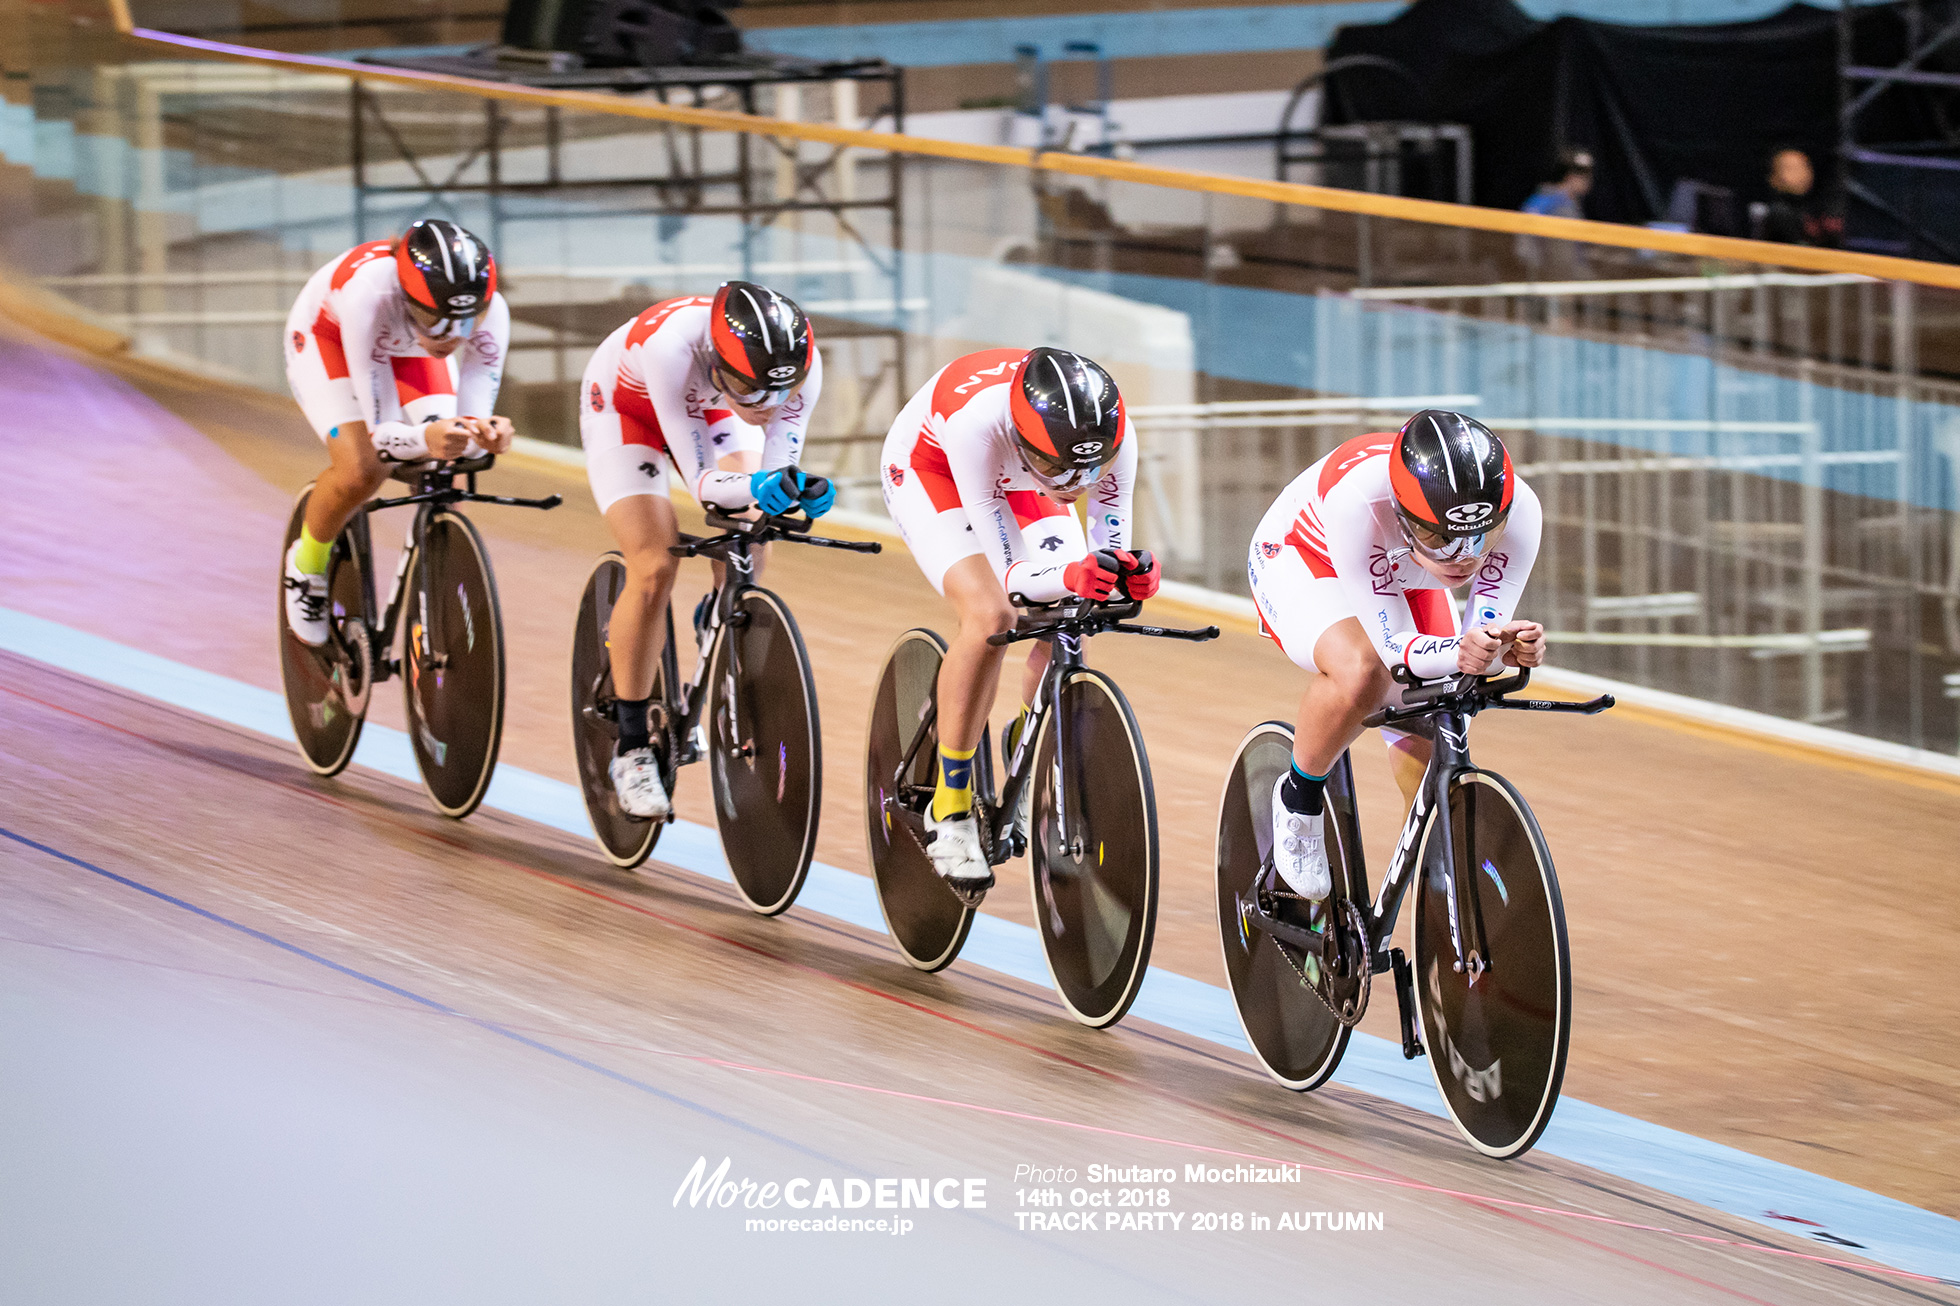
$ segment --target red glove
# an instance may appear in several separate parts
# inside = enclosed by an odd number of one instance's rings
[[[1161,582],[1161,565],[1148,550],[1133,555],[1126,551],[1116,550],[1121,575],[1120,586],[1125,597],[1136,602],[1152,597],[1158,590]]]
[[[1119,578],[1119,562],[1115,553],[1107,549],[1089,554],[1065,568],[1063,578],[1065,586],[1074,594],[1100,602],[1109,598]]]

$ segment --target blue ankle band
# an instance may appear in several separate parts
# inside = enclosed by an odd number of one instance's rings
[[[1300,781],[1312,783],[1323,783],[1327,779],[1326,775],[1315,776],[1305,772],[1299,765],[1296,760],[1289,762],[1293,776]]]

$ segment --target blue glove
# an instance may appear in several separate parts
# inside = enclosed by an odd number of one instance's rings
[[[788,467],[754,472],[751,477],[751,492],[762,512],[771,516],[783,515],[797,507],[804,482],[804,475],[797,468]]]
[[[808,474],[805,479],[800,498],[801,507],[808,517],[813,520],[822,516],[833,506],[837,495],[836,487],[828,478]]]

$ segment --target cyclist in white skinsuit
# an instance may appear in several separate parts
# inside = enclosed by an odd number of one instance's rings
[[[356,509],[384,483],[393,465],[508,450],[513,433],[510,421],[493,415],[509,338],[509,310],[496,289],[495,264],[486,247],[453,222],[424,220],[413,223],[401,239],[360,244],[314,273],[289,311],[283,344],[288,382],[303,412],[327,448],[331,459],[310,493],[301,536],[288,551],[285,567],[287,620],[296,638],[316,647],[328,638],[327,569],[332,543]]]
[[[1400,696],[1389,671],[1400,663],[1421,679],[1486,672],[1499,664],[1532,667],[1544,661],[1544,627],[1513,618],[1539,549],[1543,514],[1535,493],[1517,477],[1501,441],[1483,425],[1457,414],[1431,410],[1416,414],[1399,432],[1358,437],[1309,467],[1284,490],[1259,523],[1249,549],[1248,574],[1264,630],[1311,678],[1299,708],[1292,769],[1280,778],[1273,797],[1275,862],[1288,885],[1301,897],[1320,901],[1332,890],[1321,817],[1324,780],[1370,713]],[[1410,799],[1429,758],[1430,740],[1385,729],[1400,786]],[[1461,622],[1448,590],[1469,585]]]
[[[825,478],[805,475],[797,468],[824,372],[807,318],[791,300],[761,286],[735,280],[709,296],[680,298],[653,305],[612,333],[592,355],[581,380],[580,426],[591,490],[626,563],[627,583],[616,604],[608,633],[620,737],[610,771],[621,808],[634,816],[664,820],[672,811],[651,740],[648,714],[659,652],[665,642],[668,603],[679,562],[668,550],[678,542],[679,527],[669,495],[670,465],[699,503],[735,512],[757,507],[774,516],[796,509],[818,518],[834,504],[835,490]]]
[[[957,608],[960,626],[941,666],[938,683],[939,781],[928,817],[928,852],[936,871],[959,887],[985,887],[993,882],[973,820],[972,762],[996,691],[1005,651],[987,644],[988,636],[1013,629],[1017,616],[1010,595],[1048,603],[1072,594],[1103,601],[1117,592],[1139,601],[1157,592],[1161,569],[1148,553],[1130,553],[1137,439],[1112,378],[1094,362],[1065,350],[987,350],[958,359],[931,377],[899,413],[883,447],[883,489],[888,510],[929,582]],[[1023,683],[1023,711],[1046,666],[1050,645],[1034,644]],[[1087,493],[1088,539],[1068,506]],[[1010,753],[1019,721],[1002,741]]]

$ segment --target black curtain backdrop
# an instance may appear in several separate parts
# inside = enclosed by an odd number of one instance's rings
[[[1822,194],[1835,190],[1838,98],[1837,12],[1798,3],[1756,22],[1707,26],[1624,26],[1568,17],[1540,24],[1508,0],[1421,0],[1389,23],[1341,28],[1327,52],[1330,66],[1346,55],[1370,55],[1395,61],[1412,77],[1369,64],[1330,74],[1322,119],[1330,124],[1395,119],[1465,123],[1473,132],[1475,203],[1515,209],[1552,174],[1563,151],[1585,149],[1595,157],[1595,184],[1584,205],[1588,217],[1640,224],[1663,217],[1674,182],[1686,177],[1732,188],[1743,203],[1767,196],[1767,158],[1778,146],[1796,146],[1812,156]],[[1901,20],[1890,5],[1858,11],[1857,52],[1862,63],[1896,63],[1905,40]],[[1895,93],[1864,119],[1866,139],[1922,139],[1937,132],[1914,102]]]

